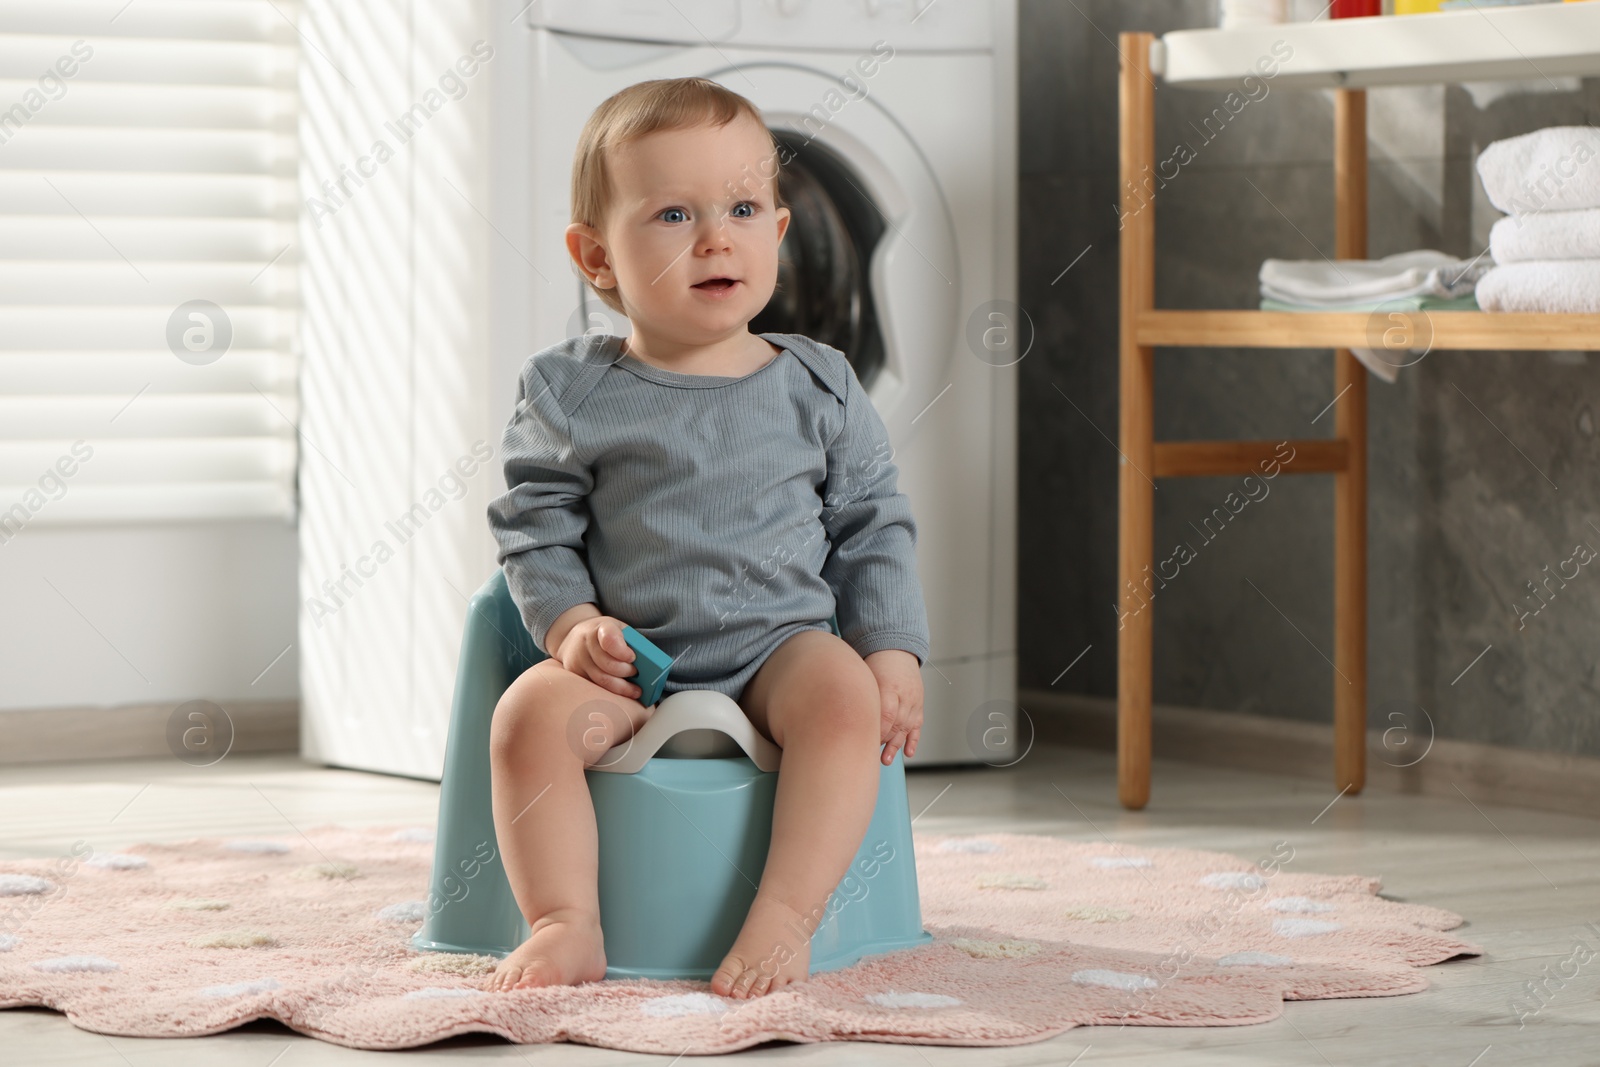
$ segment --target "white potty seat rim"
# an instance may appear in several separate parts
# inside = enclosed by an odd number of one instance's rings
[[[659,755],[672,758],[715,758],[741,751],[763,772],[778,771],[782,751],[759,732],[732,698],[712,690],[686,690],[674,694],[659,702],[650,718],[629,740],[612,747],[589,769],[601,772],[630,774],[639,772],[651,758]],[[708,731],[726,736],[733,745],[707,744]]]

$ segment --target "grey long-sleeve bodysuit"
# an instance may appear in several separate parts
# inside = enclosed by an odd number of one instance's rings
[[[805,630],[827,630],[836,610],[840,635],[861,656],[893,647],[927,660],[929,629],[914,557],[916,529],[907,497],[898,491],[888,433],[843,352],[801,334],[760,334],[783,350],[758,370],[740,377],[691,375],[656,367],[622,351],[622,337],[598,334],[570,338],[531,355],[521,373],[515,412],[502,438],[507,490],[487,510],[511,593],[536,646],[545,651],[548,628],[563,611],[588,601],[637,630],[675,658],[663,693],[712,688],[737,700],[761,664],[790,635]]]

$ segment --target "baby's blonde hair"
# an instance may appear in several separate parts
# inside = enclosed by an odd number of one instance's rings
[[[572,170],[571,221],[603,230],[613,191],[607,151],[657,131],[691,128],[702,125],[724,126],[744,114],[766,128],[761,112],[748,99],[707,78],[689,77],[643,81],[627,87],[602,102],[589,117],[579,137]],[[618,288],[603,289],[584,279],[596,296],[614,311],[625,314]],[[761,175],[772,182],[775,206],[782,206],[776,166],[771,175]],[[783,158],[775,139],[772,146],[778,161]]]

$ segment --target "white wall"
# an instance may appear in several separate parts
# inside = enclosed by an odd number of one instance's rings
[[[485,508],[503,490],[498,433],[487,433],[487,247],[500,238],[488,214],[486,132],[491,79],[513,30],[509,15],[447,0],[309,0],[303,7],[301,159],[303,324],[300,606],[303,752],[324,763],[437,778],[468,599],[496,566]]]
[[[0,550],[0,709],[212,700],[302,699],[302,741],[306,754],[327,763],[437,777],[467,599],[496,566],[485,507],[503,489],[498,432],[488,433],[488,257],[522,256],[499,232],[518,229],[489,220],[487,123],[491,79],[509,76],[513,43],[528,47],[514,7],[442,0],[308,0],[296,13],[301,53],[301,369],[300,524],[249,522],[70,528],[32,525]]]
[[[297,557],[294,526],[283,521],[228,522],[72,527],[28,525],[0,549],[0,710],[172,703],[205,698],[227,709],[231,700],[291,700],[297,695],[298,654],[293,580]]]

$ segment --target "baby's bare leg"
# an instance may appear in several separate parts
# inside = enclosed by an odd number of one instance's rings
[[[737,997],[758,996],[809,977],[810,938],[826,914],[825,905],[857,853],[874,810],[878,790],[881,741],[880,701],[876,680],[860,656],[835,634],[806,630],[788,639],[769,657],[746,688],[742,703],[752,722],[782,749],[770,848],[757,894],[738,938],[710,983],[715,993]]]
[[[613,745],[627,739],[651,713],[638,702],[607,691],[550,659],[525,671],[506,692],[495,709],[491,735],[492,798],[496,837],[512,892],[531,929],[531,936],[500,963],[485,985],[494,990],[596,981],[604,978],[605,965],[598,904],[598,843],[595,816],[583,770]]]

